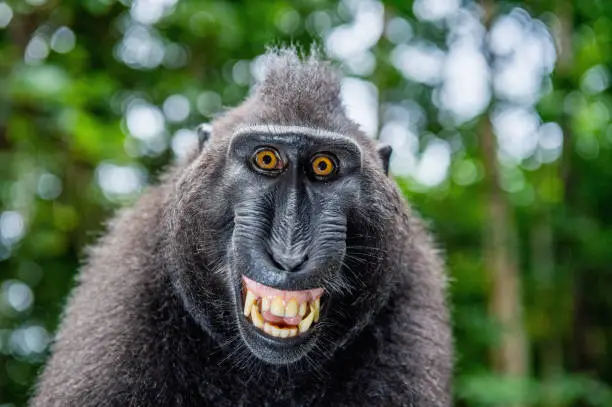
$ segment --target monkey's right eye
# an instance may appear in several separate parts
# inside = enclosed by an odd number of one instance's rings
[[[272,173],[277,173],[283,170],[285,165],[283,160],[278,151],[272,148],[268,147],[264,147],[257,150],[252,157],[252,161],[255,169],[261,172]]]

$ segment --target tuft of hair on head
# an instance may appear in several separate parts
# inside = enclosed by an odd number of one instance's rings
[[[282,110],[293,112],[294,119],[303,119],[307,121],[318,116],[345,116],[340,96],[341,80],[340,75],[330,62],[323,58],[318,48],[313,46],[308,53],[302,52],[294,46],[269,48],[265,54],[264,79],[257,85],[255,97],[266,105]]]

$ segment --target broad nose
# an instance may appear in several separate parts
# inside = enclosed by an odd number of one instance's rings
[[[299,271],[306,262],[308,257],[306,253],[284,253],[271,247],[270,254],[271,259],[276,266],[278,268],[288,272],[294,272]]]

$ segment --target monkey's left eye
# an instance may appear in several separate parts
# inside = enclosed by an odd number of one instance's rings
[[[318,178],[326,178],[334,174],[337,170],[337,163],[336,159],[332,155],[324,153],[320,153],[311,158],[311,171],[314,176]]]
[[[253,163],[256,169],[260,171],[274,173],[281,171],[284,167],[284,162],[278,151],[272,148],[268,147],[264,147],[257,150],[254,154],[252,158]]]

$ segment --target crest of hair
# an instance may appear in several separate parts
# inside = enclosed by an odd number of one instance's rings
[[[264,68],[265,75],[263,80],[256,89],[256,98],[268,106],[273,106],[280,110],[293,112],[297,119],[313,119],[334,116],[345,116],[340,96],[340,75],[329,61],[323,59],[319,50],[313,47],[308,54],[302,53],[293,47],[273,48],[267,50]]]

